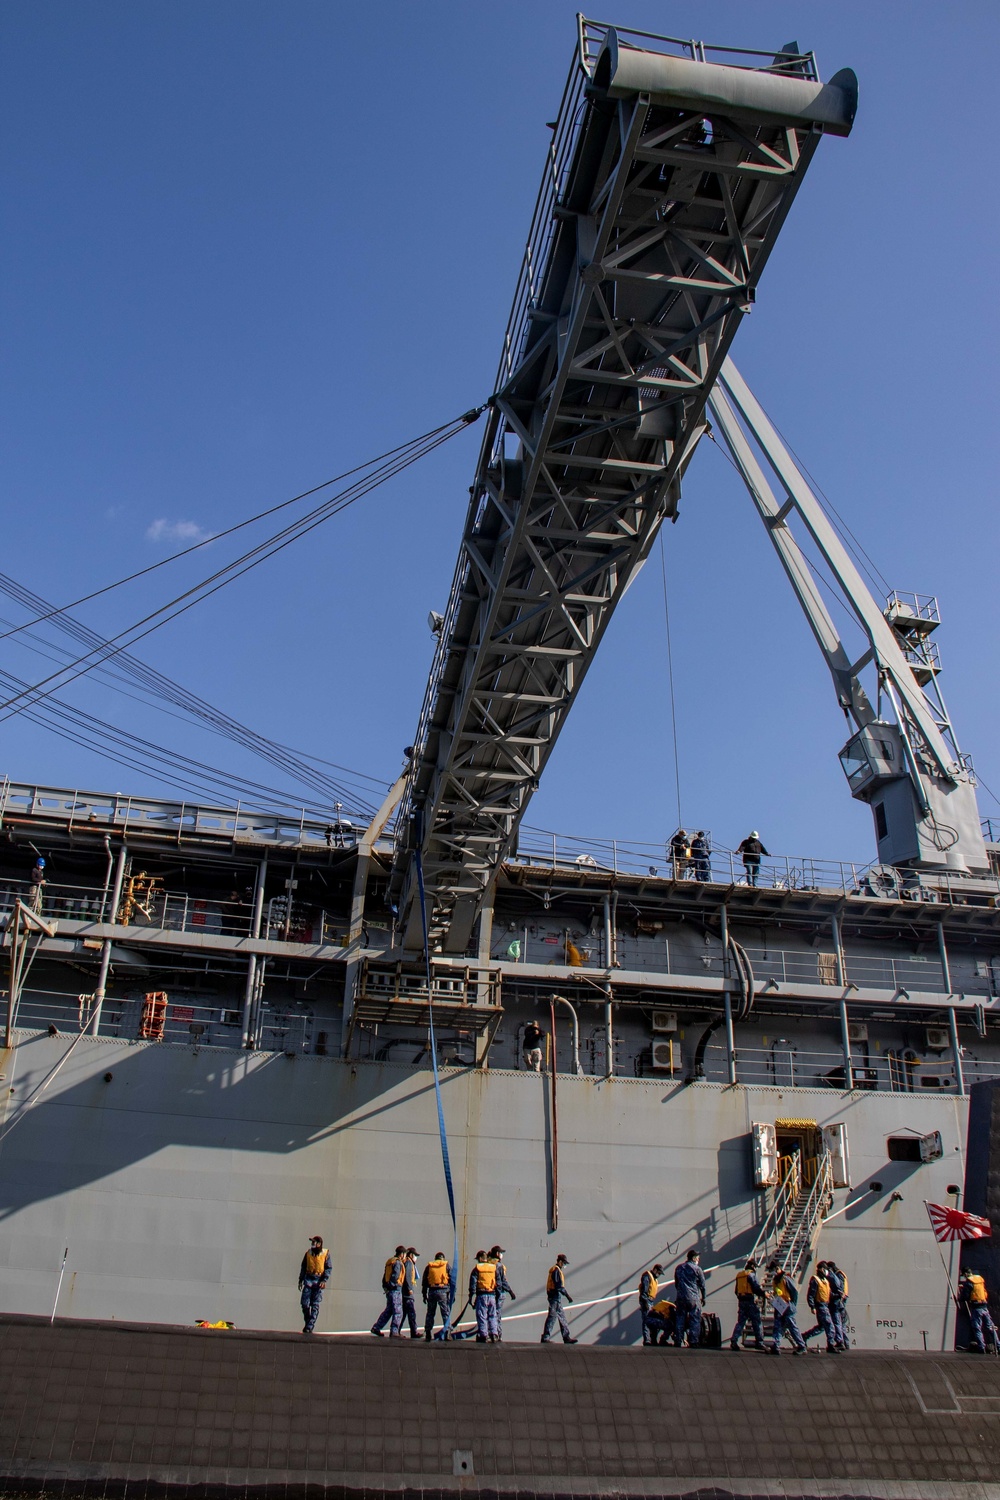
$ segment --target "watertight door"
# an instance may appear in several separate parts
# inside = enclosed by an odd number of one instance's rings
[[[776,1133],[774,1125],[769,1123],[755,1123],[751,1125],[753,1153],[754,1181],[756,1186],[761,1187],[776,1185],[778,1181],[778,1159]]]
[[[830,1154],[833,1184],[834,1188],[846,1188],[851,1186],[848,1147],[845,1123],[836,1123],[822,1128],[824,1148]]]

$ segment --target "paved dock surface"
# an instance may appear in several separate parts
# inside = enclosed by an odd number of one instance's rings
[[[960,1355],[871,1353],[797,1358],[710,1351],[383,1341],[74,1321],[0,1317],[0,1492],[51,1495],[278,1497],[285,1500],[394,1495],[430,1500],[462,1494],[515,1497],[654,1496],[726,1500],[730,1497],[889,1497],[893,1500],[1000,1500],[1000,1360]]]

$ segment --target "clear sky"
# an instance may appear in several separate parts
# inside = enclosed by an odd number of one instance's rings
[[[576,33],[571,0],[350,5],[312,0],[7,0],[1,9],[3,233],[0,469],[5,497],[1,570],[46,597],[64,603],[167,554],[182,538],[213,533],[450,418],[489,395],[527,224]],[[995,98],[1000,10],[992,0],[629,2],[601,19],[740,46],[815,48],[824,77],[849,65],[859,74],[862,106],[851,138],[823,140],[732,352],[758,395],[892,586],[939,594],[945,689],[963,746],[999,794],[996,664],[998,304]],[[476,455],[478,429],[144,642],[139,654],[260,732],[390,782],[413,733],[433,648],[426,612],[444,608]],[[684,819],[731,846],[755,825],[772,851],[867,859],[874,851],[868,811],[851,802],[836,759],[845,731],[825,669],[746,495],[719,453],[704,443],[688,475],[680,520],[666,537]],[[659,840],[677,823],[659,562],[654,558],[625,599],[529,811],[529,824],[608,837]],[[0,770],[21,781],[156,794],[171,790],[149,774],[122,769],[17,717],[0,722]],[[87,679],[66,690],[67,699],[154,741],[273,784],[279,775],[241,750]],[[112,634],[230,558],[237,544],[225,541],[79,611],[88,625]],[[0,642],[0,669],[34,680],[52,666],[11,639]],[[20,621],[25,612],[0,598],[0,616]]]

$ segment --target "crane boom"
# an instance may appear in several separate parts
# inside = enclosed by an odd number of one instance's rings
[[[431,942],[448,952],[464,952],[485,894],[516,837],[518,825],[620,598],[648,554],[663,520],[676,517],[681,478],[705,428],[705,404],[822,133],[849,134],[857,102],[857,81],[848,69],[823,85],[812,57],[792,45],[781,53],[728,55],[700,44],[623,32],[581,20],[578,50],[564,94],[531,227],[451,589],[409,766],[390,883],[402,946],[419,947],[423,923],[417,893],[417,855],[422,866]]]

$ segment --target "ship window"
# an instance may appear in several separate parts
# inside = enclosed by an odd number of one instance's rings
[[[881,802],[874,804],[874,810],[877,838],[880,840],[885,838],[888,833],[888,827],[884,804]]]
[[[895,1161],[921,1161],[920,1138],[916,1136],[896,1136],[888,1138],[887,1145],[888,1159]]]
[[[935,1075],[921,1075],[920,1080],[921,1086],[925,1088],[941,1088],[950,1086],[951,1080],[946,1077],[942,1077]]]

